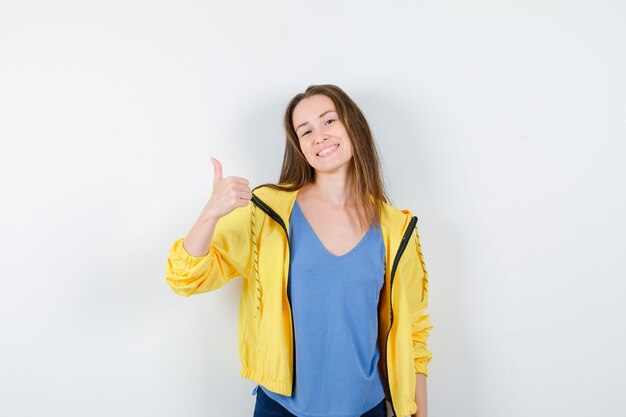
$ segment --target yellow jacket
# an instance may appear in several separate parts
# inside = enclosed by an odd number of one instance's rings
[[[289,233],[289,218],[298,191],[288,192],[264,186],[254,189],[251,201],[247,206],[237,208],[219,219],[216,225],[209,252],[204,256],[191,256],[183,247],[183,236],[171,245],[166,267],[166,281],[175,293],[185,296],[216,290],[237,276],[244,277],[239,308],[238,347],[241,364],[241,376],[262,385],[271,391],[288,396],[292,395],[294,348],[295,344],[290,302],[287,292],[287,284],[290,258]],[[416,224],[418,218],[407,210],[401,210],[385,203],[384,216],[381,216],[381,230],[386,249],[386,266],[385,281],[380,293],[378,310],[380,359],[378,364],[385,391],[385,397],[391,404],[395,416],[407,416],[416,412],[415,391],[415,372],[428,376],[427,366],[432,357],[426,343],[431,326],[429,315],[424,313],[428,303],[428,282]]]

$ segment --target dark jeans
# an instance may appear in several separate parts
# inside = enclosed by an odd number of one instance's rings
[[[297,417],[271,398],[259,387],[256,392],[256,402],[253,417]],[[384,398],[380,403],[365,413],[360,416],[362,417],[386,417],[387,415],[385,400]]]

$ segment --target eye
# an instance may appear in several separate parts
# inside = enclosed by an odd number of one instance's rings
[[[326,124],[330,124],[334,122],[335,121],[337,120],[333,119],[329,119],[324,123]],[[311,131],[306,131],[302,133],[301,137],[303,137],[309,132]]]

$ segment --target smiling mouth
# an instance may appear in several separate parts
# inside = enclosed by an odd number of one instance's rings
[[[315,154],[319,157],[323,158],[328,156],[334,153],[339,146],[339,144],[337,144],[325,149],[319,153]],[[320,155],[321,152],[325,152],[325,153]],[[329,149],[331,150],[328,150]]]

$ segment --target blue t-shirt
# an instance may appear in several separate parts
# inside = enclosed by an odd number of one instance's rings
[[[290,219],[291,256],[288,286],[294,322],[296,350],[295,379],[292,397],[278,394],[260,386],[268,396],[299,417],[350,417],[359,416],[380,403],[385,396],[378,367],[380,351],[377,343],[378,331],[378,304],[380,291],[384,282],[385,266],[385,248],[380,227],[371,226],[360,242],[349,252],[341,256],[332,255],[323,245],[311,227],[296,201]]]

